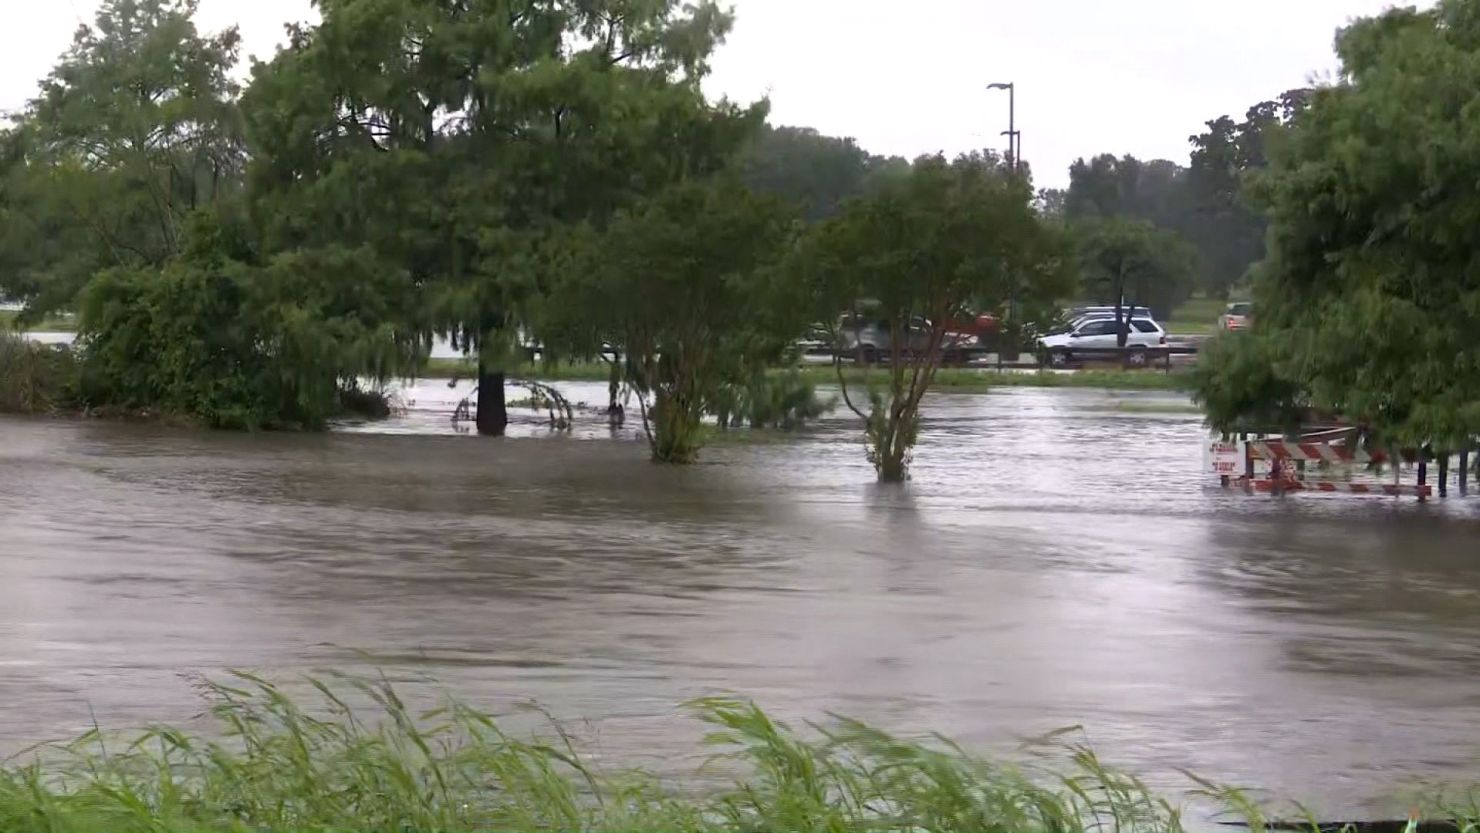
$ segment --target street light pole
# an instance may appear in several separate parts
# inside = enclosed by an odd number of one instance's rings
[[[1005,90],[1009,92],[1009,129],[1002,135],[1007,135],[1009,139],[1009,154],[1011,158],[1014,172],[1020,171],[1021,147],[1021,141],[1020,132],[1015,129],[1015,82],[998,83],[988,84],[987,90]]]
[[[1021,136],[1015,125],[1015,82],[998,82],[987,85],[989,90],[1006,90],[1009,94],[1009,128],[1005,135],[1009,137],[1009,150],[1013,173],[1018,174],[1021,170]],[[1007,315],[1008,321],[1015,325],[1018,321],[1019,315],[1017,299],[1017,277],[1015,273],[1009,288]],[[998,345],[999,369],[1000,369],[1001,351],[1005,345]]]

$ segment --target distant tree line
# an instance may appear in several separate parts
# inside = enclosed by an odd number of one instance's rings
[[[800,217],[811,223],[836,216],[847,200],[861,195],[892,177],[909,174],[910,161],[899,157],[878,156],[865,151],[851,138],[826,136],[810,128],[766,125],[740,152],[737,165],[744,183],[754,190],[779,196],[797,207]]]
[[[1206,131],[1188,138],[1192,148],[1188,167],[1170,161],[1103,154],[1071,164],[1069,188],[1046,190],[1039,196],[1046,210],[1080,229],[1086,246],[1083,290],[1087,299],[1110,303],[1118,296],[1122,282],[1106,278],[1115,271],[1105,264],[1130,263],[1124,286],[1129,300],[1165,316],[1196,291],[1223,299],[1248,282],[1250,269],[1265,256],[1266,219],[1250,197],[1249,184],[1269,164],[1268,147],[1311,99],[1311,89],[1297,89],[1251,107],[1240,122],[1226,115],[1206,122]]]
[[[1163,318],[1195,292],[1222,299],[1250,283],[1250,269],[1264,257],[1267,221],[1248,191],[1254,177],[1269,166],[1269,146],[1313,97],[1310,89],[1294,89],[1249,108],[1240,121],[1226,115],[1207,121],[1205,131],[1190,137],[1190,163],[1185,166],[1169,161],[1103,154],[1071,164],[1067,189],[1044,189],[1037,197],[1041,212],[1073,229],[1080,249],[1078,285],[1073,293],[1080,300],[1111,304],[1122,297],[1128,304],[1149,307]],[[872,185],[909,166],[906,160],[871,155],[850,139],[826,136],[805,128],[767,126],[741,153],[740,166],[745,182],[756,190],[776,194],[800,206],[802,218],[812,221],[832,216],[846,199],[866,192]]]

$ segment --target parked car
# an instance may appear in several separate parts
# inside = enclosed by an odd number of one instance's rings
[[[1252,321],[1252,304],[1248,302],[1236,302],[1229,304],[1219,320],[1219,329],[1226,332],[1240,331],[1248,329]]]
[[[1115,317],[1114,312],[1092,311],[1077,314],[1061,320],[1058,324],[1051,328],[1045,335],[1063,335],[1074,331],[1084,323],[1090,321],[1105,320],[1114,321]],[[1124,321],[1134,318],[1155,319],[1148,313],[1143,313],[1132,315],[1128,308],[1121,314]]]
[[[864,364],[875,364],[892,355],[894,348],[889,319],[864,315],[856,319],[846,314],[840,318],[838,326],[838,350],[840,354],[854,356]],[[978,346],[979,340],[974,336],[966,333],[946,332],[942,351],[942,362],[946,364],[963,364],[969,356],[969,350]],[[925,352],[929,346],[931,323],[926,319],[917,315],[911,321],[906,344],[901,346],[903,354],[910,355]]]
[[[995,315],[988,313],[968,314],[954,317],[949,323],[949,332],[974,336],[980,339],[984,339],[999,332],[1001,328],[1001,323]]]
[[[1114,319],[1116,313],[1114,306],[1080,306],[1067,309],[1058,317],[1057,321],[1048,331],[1046,335],[1064,334],[1072,331],[1083,321],[1093,319]],[[1120,309],[1123,318],[1136,318],[1155,319],[1154,314],[1147,307],[1125,306]]]
[[[1052,367],[1067,367],[1078,358],[1118,346],[1117,327],[1114,318],[1087,317],[1079,319],[1068,331],[1045,336],[1039,339],[1039,348],[1047,364]],[[1167,342],[1165,330],[1155,320],[1148,317],[1134,317],[1127,321],[1127,332],[1125,362],[1133,366],[1145,366],[1148,362],[1151,349],[1165,347]]]

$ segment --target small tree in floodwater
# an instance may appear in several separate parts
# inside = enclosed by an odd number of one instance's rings
[[[702,416],[721,385],[743,382],[745,367],[779,353],[800,332],[802,305],[786,302],[778,293],[777,271],[770,267],[792,235],[792,219],[779,200],[756,195],[732,181],[682,183],[618,216],[600,233],[589,230],[559,244],[561,262],[556,268],[542,323],[554,342],[579,355],[616,351],[624,383],[637,394],[654,461],[668,463],[693,463],[703,442]]]
[[[868,392],[867,412],[860,407],[841,368],[841,349],[835,360],[846,405],[864,420],[868,455],[883,483],[904,481],[919,429],[921,404],[947,354],[960,350],[953,323],[974,311],[1001,311],[1010,298],[1021,302],[1066,295],[1071,283],[1061,236],[1043,222],[1033,207],[1031,183],[990,155],[967,155],[950,162],[939,156],[921,157],[904,176],[884,182],[878,191],[848,203],[840,216],[816,227],[796,252],[794,264],[821,305],[818,312],[836,325],[840,340],[853,335]],[[876,384],[868,369],[875,361],[885,363],[883,386]],[[878,343],[865,346],[858,333],[871,328]]]

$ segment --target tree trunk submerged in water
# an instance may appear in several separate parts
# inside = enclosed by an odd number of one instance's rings
[[[697,409],[691,407],[693,393],[675,394],[660,389],[656,392],[654,405],[650,412],[645,412],[644,418],[654,462],[669,464],[688,464],[696,461],[701,443],[700,417]]]
[[[914,380],[906,387],[903,369],[894,372],[892,391],[888,399],[875,398],[873,409],[867,418],[866,433],[870,461],[874,464],[881,483],[902,483],[908,480],[911,453],[917,439],[919,423],[919,397],[923,395],[923,388],[917,392],[916,385],[921,384],[922,380]],[[928,387],[929,377],[923,380],[923,386]]]
[[[478,433],[483,435],[500,436],[505,434],[508,420],[505,391],[505,373],[488,368],[480,357],[479,366],[477,397],[476,426]]]
[[[871,428],[870,444],[870,459],[874,463],[880,483],[904,483],[908,478],[909,454],[913,444],[902,432],[906,429],[903,423],[904,417],[898,416],[891,420],[881,415],[878,422]]]

